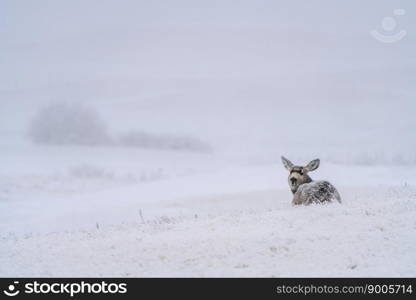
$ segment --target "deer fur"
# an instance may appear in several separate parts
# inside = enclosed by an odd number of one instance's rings
[[[341,203],[341,198],[335,187],[329,181],[313,181],[308,173],[318,168],[320,163],[319,159],[312,160],[307,166],[297,166],[283,156],[281,158],[284,166],[289,172],[288,183],[293,195],[292,205],[308,205],[314,203],[321,203],[332,202],[335,200]]]

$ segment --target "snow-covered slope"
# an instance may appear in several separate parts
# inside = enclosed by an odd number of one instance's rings
[[[268,190],[200,197],[181,198],[160,206],[159,216],[148,214],[142,203],[129,207],[136,215],[134,219],[112,226],[97,222],[79,230],[53,230],[50,234],[28,233],[19,235],[10,233],[1,237],[0,273],[5,276],[261,276],[414,276],[415,255],[416,247],[414,232],[416,228],[415,214],[416,210],[416,188],[402,187],[392,188],[342,189],[345,204],[321,205],[306,207],[291,207],[286,191]],[[177,214],[181,207],[187,207],[187,213]],[[73,219],[86,217],[74,212]],[[122,202],[124,198],[120,197],[116,200]]]
[[[105,165],[106,160],[101,161],[101,167],[82,165],[61,173],[42,174],[1,176],[2,198],[0,204],[1,220],[0,275],[5,276],[414,276],[416,241],[413,233],[416,228],[416,190],[413,176],[415,168],[384,166],[356,166],[325,164],[313,174],[317,178],[329,178],[339,188],[344,204],[315,205],[307,207],[292,207],[291,194],[286,182],[286,170],[279,164],[229,166],[230,162],[215,162],[210,155],[197,153],[185,154],[162,151],[136,150],[136,155],[147,159],[128,167],[127,162],[133,159],[121,153],[132,150],[110,149],[113,157],[118,157],[118,166]],[[65,148],[72,164],[77,150],[86,153],[94,150]],[[153,177],[151,171],[160,165],[166,167]],[[27,151],[25,160],[35,161]],[[90,164],[100,162],[97,154]]]

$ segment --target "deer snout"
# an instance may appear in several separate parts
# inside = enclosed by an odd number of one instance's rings
[[[290,181],[293,186],[296,182],[298,180],[295,178],[290,178]]]

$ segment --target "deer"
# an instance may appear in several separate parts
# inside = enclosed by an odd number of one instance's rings
[[[341,204],[341,198],[336,188],[328,181],[315,181],[307,174],[310,172],[316,170],[320,164],[320,159],[314,159],[305,166],[299,166],[295,165],[283,156],[281,157],[284,167],[289,171],[288,182],[293,196],[292,205],[307,205],[317,203],[328,203],[336,201]]]

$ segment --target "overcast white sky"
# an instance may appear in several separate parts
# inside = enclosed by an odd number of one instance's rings
[[[266,134],[270,140],[288,136],[284,128],[295,111],[297,128],[333,129],[332,134],[321,132],[321,136],[336,144],[333,132],[340,133],[339,144],[344,141],[348,132],[352,133],[351,140],[361,136],[361,142],[392,144],[408,149],[413,143],[416,105],[414,100],[416,71],[415,1],[231,1],[106,1],[98,0],[36,1],[4,0],[0,3],[0,96],[4,104],[0,110],[0,124],[5,128],[24,128],[35,108],[28,109],[22,103],[48,102],[56,99],[90,102],[107,111],[109,117],[116,116],[117,109],[122,110],[122,123],[113,121],[111,126],[122,125],[164,132],[174,129],[203,135],[224,136],[228,141],[242,132],[256,138]],[[407,30],[407,36],[398,42],[390,44],[381,43],[369,34],[373,28],[386,35],[393,35],[402,30]],[[390,33],[382,30],[383,17],[394,17],[398,25]],[[393,9],[405,9],[405,15],[394,16]],[[20,118],[12,114],[17,111],[27,111],[27,116]],[[195,120],[202,122],[205,117],[205,124],[195,128]],[[315,137],[297,136],[296,142]],[[401,143],[391,143],[394,138]],[[134,106],[122,106],[128,102]],[[223,109],[226,102],[229,110]]]
[[[171,77],[260,77],[281,74],[280,70],[295,72],[299,70],[323,70],[348,64],[353,66],[386,63],[391,59],[414,63],[415,38],[413,32],[416,28],[413,16],[416,6],[414,1],[339,1],[115,1],[45,1],[7,1],[0,2],[0,33],[2,53],[0,57],[0,88],[9,90],[15,88],[44,86],[52,82],[97,79],[132,76]],[[382,17],[393,16],[394,8],[403,8],[407,13],[403,16],[396,16],[397,30],[404,29],[409,33],[404,40],[393,45],[383,45],[374,40],[368,33],[373,29],[380,29]],[[103,72],[112,73],[108,77]]]

